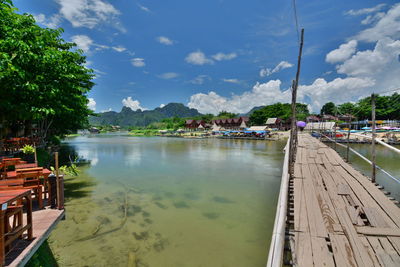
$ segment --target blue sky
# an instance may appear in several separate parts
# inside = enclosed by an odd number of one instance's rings
[[[170,102],[180,102],[205,112],[215,113],[224,110],[240,113],[246,112],[254,106],[290,101],[289,87],[295,75],[298,49],[298,39],[291,0],[277,1],[207,0],[197,1],[71,0],[13,0],[19,11],[33,14],[40,26],[53,28],[62,27],[65,31],[63,36],[66,41],[75,41],[87,56],[88,66],[94,69],[96,74],[95,85],[89,95],[91,99],[90,106],[98,112],[109,110],[120,111],[123,105],[136,109],[151,109]],[[299,26],[305,28],[305,43],[299,91],[299,101],[309,104],[311,110],[318,111],[322,104],[328,101],[339,103],[354,101],[373,92],[385,91],[400,87],[400,63],[398,59],[400,52],[400,6],[398,1],[370,1],[366,0],[350,1],[331,0],[321,1],[296,1]]]

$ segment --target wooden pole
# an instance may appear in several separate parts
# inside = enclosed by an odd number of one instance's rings
[[[372,173],[371,180],[374,184],[376,180],[376,155],[375,146],[376,130],[375,113],[375,94],[372,94],[371,97],[372,115],[372,146],[371,144],[372,152]]]
[[[59,157],[58,152],[55,152],[55,166],[56,176],[57,192],[57,199],[56,197],[57,207],[61,206],[60,205],[60,193],[59,176]]]
[[[350,151],[349,144],[350,137],[351,125],[351,120],[349,119],[348,127],[347,140],[346,156],[346,161],[349,162],[349,149]]]
[[[294,167],[294,163],[295,159],[297,142],[296,111],[296,106],[297,90],[299,82],[300,71],[301,67],[301,59],[303,46],[304,34],[304,29],[301,30],[301,35],[299,51],[298,58],[297,67],[296,78],[294,82],[293,80],[292,91],[292,95],[291,112],[292,110],[291,125],[289,151],[290,155],[289,160],[289,174],[293,176]]]
[[[37,149],[35,143],[34,144],[34,159],[36,164],[38,164],[37,155]]]

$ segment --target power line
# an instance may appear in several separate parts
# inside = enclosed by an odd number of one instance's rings
[[[400,88],[396,88],[398,89],[393,89],[386,91],[378,92],[375,94],[380,94],[393,92],[398,91],[400,90]]]
[[[296,29],[298,41],[300,44],[300,36],[299,31],[298,18],[297,13],[296,0],[293,0],[292,3],[293,3],[294,15],[295,23],[296,25]]]

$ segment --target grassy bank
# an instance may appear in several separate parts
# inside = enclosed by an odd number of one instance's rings
[[[26,267],[55,267],[59,266],[48,244],[47,239],[39,248],[36,252],[31,258],[26,265]]]
[[[154,129],[144,129],[140,130],[131,130],[129,133],[129,135],[134,136],[143,137],[158,136],[159,134],[158,130]]]

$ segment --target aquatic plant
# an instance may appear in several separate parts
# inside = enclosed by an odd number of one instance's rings
[[[165,209],[169,208],[165,205],[157,201],[158,202],[154,202],[154,204],[160,208]]]
[[[211,199],[215,202],[227,204],[232,203],[233,203],[235,202],[227,198],[218,196],[216,196]]]
[[[220,214],[213,212],[206,212],[202,214],[204,216],[209,219],[217,219],[220,215]]]
[[[174,203],[173,205],[177,208],[190,208],[190,206],[184,201],[180,201],[178,202],[174,202]]]

